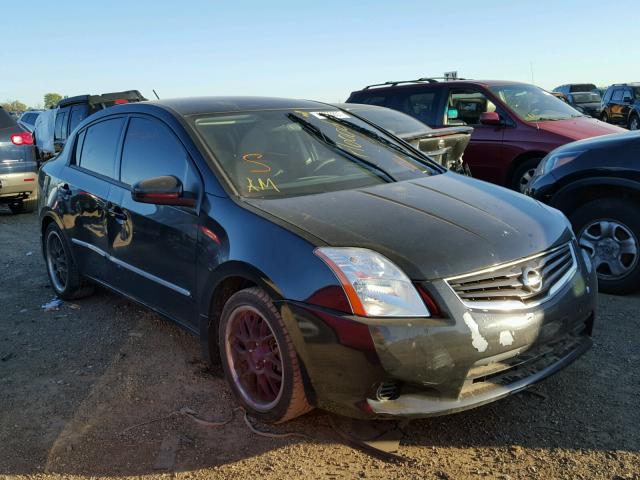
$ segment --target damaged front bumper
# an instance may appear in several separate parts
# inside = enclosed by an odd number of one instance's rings
[[[375,418],[396,417],[425,417],[449,414],[483,405],[524,389],[564,368],[589,349],[596,309],[597,287],[595,272],[587,267],[581,255],[577,255],[577,267],[571,278],[552,297],[533,307],[516,311],[476,310],[463,303],[444,280],[429,282],[428,292],[443,309],[442,318],[366,318],[340,314],[304,304],[286,302],[281,309],[285,321],[295,323],[300,334],[294,341],[304,367],[309,399],[319,407],[349,416]]]

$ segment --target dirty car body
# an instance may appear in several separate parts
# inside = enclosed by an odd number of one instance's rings
[[[589,348],[596,304],[595,276],[577,246],[569,224],[560,212],[514,192],[447,171],[408,145],[339,108],[311,101],[228,97],[167,100],[117,106],[95,114],[80,125],[58,157],[45,165],[39,179],[43,191],[42,232],[61,231],[83,278],[102,284],[163,314],[200,337],[203,354],[215,363],[233,354],[217,333],[231,302],[249,286],[267,294],[289,337],[309,405],[356,417],[429,416],[445,414],[482,405],[522,389],[563,368]],[[139,168],[132,168],[128,134],[142,119],[175,136],[188,160],[179,190],[169,167],[159,183],[168,182],[172,187],[153,203],[136,201],[148,175],[158,171],[159,154],[146,151],[151,142],[137,145]],[[109,168],[99,174],[83,167],[88,141],[91,153],[108,151]],[[96,126],[114,148],[94,148]],[[183,206],[162,204],[168,196],[185,200]],[[226,372],[231,384],[240,380]]]

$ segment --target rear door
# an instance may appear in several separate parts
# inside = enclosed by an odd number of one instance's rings
[[[615,123],[618,124],[622,122],[622,102],[623,98],[624,88],[620,87],[616,87],[613,92],[610,103],[610,115],[609,115],[611,123]]]
[[[192,208],[139,203],[133,200],[131,194],[132,186],[142,180],[158,176],[173,175],[182,182],[184,190],[199,195],[202,190],[200,177],[185,148],[171,128],[155,117],[134,115],[130,117],[125,136],[120,162],[119,185],[114,188],[110,196],[109,237],[109,251],[111,256],[113,284],[127,294],[184,324],[193,324],[195,308],[194,297],[196,287],[195,266],[199,219],[196,211]]]
[[[109,282],[107,263],[108,242],[107,237],[107,202],[116,172],[115,168],[125,117],[110,117],[90,125],[77,135],[71,156],[69,168],[65,172],[65,182],[60,190],[59,199],[63,213],[63,223],[72,244],[75,258],[81,271],[91,277],[104,282]]]

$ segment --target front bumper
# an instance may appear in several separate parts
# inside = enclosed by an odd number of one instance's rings
[[[594,271],[589,271],[580,257],[576,273],[555,295],[536,307],[515,312],[473,310],[465,306],[443,280],[429,283],[429,292],[443,311],[443,318],[383,319],[365,318],[339,314],[304,304],[288,302],[281,305],[282,318],[300,333],[293,338],[305,369],[308,395],[317,406],[340,414],[364,418],[407,417],[427,417],[453,413],[486,404],[521,390],[564,368],[589,349],[596,307],[597,285]]]

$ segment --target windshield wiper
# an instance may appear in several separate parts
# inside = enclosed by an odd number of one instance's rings
[[[316,126],[304,119],[288,112],[287,117],[294,122],[300,125],[305,131],[321,141],[326,145],[346,156],[375,174],[387,182],[396,182],[395,178],[375,163],[365,159],[341,147],[333,140],[325,134]]]
[[[334,122],[344,126],[359,133],[384,145],[413,159],[424,163],[424,162],[402,147],[390,141],[371,130],[344,119],[339,118],[327,113],[319,113],[324,117]]]

